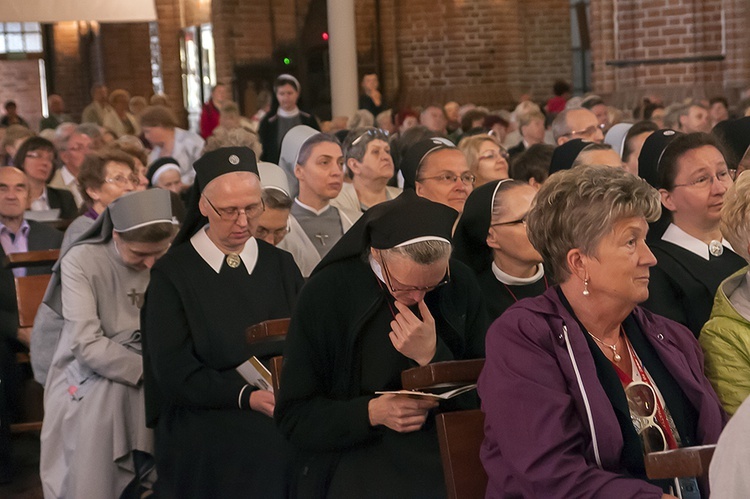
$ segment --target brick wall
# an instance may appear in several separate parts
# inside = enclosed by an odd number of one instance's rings
[[[594,92],[612,96],[619,105],[631,105],[647,92],[658,92],[668,101],[690,97],[709,97],[715,94],[735,95],[746,86],[750,75],[749,48],[750,37],[746,29],[750,13],[746,2],[739,0],[637,0],[630,2],[619,2],[615,0],[591,0],[591,22]],[[640,65],[618,68],[606,65],[607,61],[633,59],[660,59],[722,54],[722,8],[724,9],[726,48],[724,61],[690,62],[671,64]]]
[[[41,100],[39,67],[37,58],[28,60],[0,60],[0,103],[1,115],[6,114],[2,106],[7,100],[14,100],[17,104],[17,113],[28,122],[32,130],[37,130],[42,111]]]
[[[384,40],[395,33],[397,47],[383,47],[387,58],[399,57],[398,93],[403,104],[414,105],[455,100],[492,106],[511,105],[521,94],[530,93],[538,99],[545,99],[555,78],[570,78],[571,66],[569,3],[562,0],[532,0],[513,2],[498,2],[490,0],[459,1],[441,0],[414,0],[410,2],[392,2],[392,8],[384,9],[395,19],[390,32],[384,32]]]
[[[153,94],[153,86],[151,80],[149,31],[148,23],[133,23],[129,24],[101,24],[101,34],[105,81],[110,91],[120,88],[128,91],[132,95],[139,95],[148,98]]]
[[[55,24],[52,29],[54,51],[53,60],[53,68],[49,68],[52,85],[49,92],[61,95],[65,102],[67,111],[72,115],[74,119],[78,119],[83,109],[90,101],[90,84],[87,70],[83,68],[78,24],[74,22],[64,22]]]

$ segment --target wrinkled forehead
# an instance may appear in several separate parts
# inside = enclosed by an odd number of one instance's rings
[[[203,194],[210,196],[212,193],[222,195],[230,192],[241,197],[245,195],[249,198],[255,198],[260,197],[261,193],[260,178],[252,172],[242,171],[226,173],[215,178],[209,182],[203,190]]]
[[[0,167],[0,184],[4,184],[9,186],[22,184],[26,184],[26,177],[25,173],[18,169],[14,167]]]

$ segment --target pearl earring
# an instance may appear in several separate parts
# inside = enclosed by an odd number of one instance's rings
[[[585,296],[589,296],[590,294],[589,290],[588,289],[588,283],[589,281],[587,276],[584,280],[584,289],[582,293]]]

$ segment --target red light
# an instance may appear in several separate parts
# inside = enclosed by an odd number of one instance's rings
[[[322,34],[322,38],[324,41],[328,41],[329,39],[329,34],[327,32],[323,32]]]

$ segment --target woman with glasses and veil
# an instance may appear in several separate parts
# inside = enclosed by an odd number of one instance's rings
[[[278,426],[295,447],[297,468],[291,497],[366,498],[440,498],[446,495],[432,410],[438,405],[435,401],[377,392],[401,389],[401,371],[432,362],[482,357],[487,323],[477,285],[468,267],[450,259],[452,228],[457,215],[454,209],[419,197],[410,189],[397,198],[371,207],[324,258],[300,294],[285,345],[284,362],[275,415]]]
[[[617,497],[662,498],[698,492],[695,478],[661,481],[648,480],[644,468],[644,453],[716,442],[727,417],[703,372],[703,354],[694,336],[683,326],[638,307],[648,297],[649,269],[657,262],[645,242],[648,224],[660,215],[659,195],[646,182],[622,170],[601,166],[584,166],[552,175],[542,187],[526,219],[529,239],[543,257],[545,269],[558,284],[537,297],[523,300],[509,308],[487,331],[486,362],[478,387],[485,419],[485,437],[480,456],[489,477],[487,497]]]
[[[490,182],[476,189],[469,195],[454,234],[454,257],[466,264],[475,271],[490,319],[496,319],[510,306],[521,299],[542,294],[552,283],[544,271],[541,255],[531,244],[526,233],[526,219],[537,190],[529,184],[518,180],[505,179]]]
[[[721,144],[716,137],[702,132],[675,136],[660,152],[660,157],[653,162],[656,166],[656,186],[659,190],[663,207],[668,211],[669,224],[661,237],[648,242],[658,262],[652,271],[649,299],[643,307],[687,326],[696,337],[709,317],[717,290],[722,281],[747,265],[746,261],[734,252],[729,242],[723,238],[720,228],[720,216],[724,195],[733,182]],[[659,140],[660,135],[670,131],[654,133],[643,145],[648,152],[647,143]],[[642,153],[640,160],[646,159]]]

